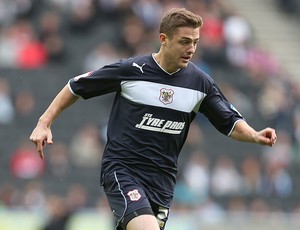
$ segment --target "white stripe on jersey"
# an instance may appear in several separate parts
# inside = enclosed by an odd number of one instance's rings
[[[125,98],[131,101],[136,103],[166,108],[189,113],[194,110],[196,112],[198,111],[201,102],[207,94],[196,90],[163,84],[144,81],[121,81],[121,95]],[[172,92],[168,96],[170,100],[166,102],[162,100],[162,91],[167,91]],[[182,100],[182,98],[186,98],[186,100]]]

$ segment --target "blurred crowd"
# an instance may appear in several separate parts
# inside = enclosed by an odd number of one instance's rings
[[[208,131],[212,129],[204,118],[198,116],[193,124],[185,146],[181,153],[179,179],[176,188],[173,209],[184,210],[196,210],[203,214],[221,215],[224,211],[241,212],[293,212],[300,213],[300,202],[294,199],[297,192],[296,172],[299,167],[300,121],[300,86],[268,51],[256,45],[255,32],[248,21],[225,0],[46,0],[0,0],[0,132],[5,127],[11,127],[22,116],[35,117],[38,95],[35,95],[35,89],[14,91],[5,72],[14,70],[32,72],[67,64],[77,59],[81,61],[80,72],[85,72],[97,69],[104,65],[122,58],[157,51],[159,47],[158,38],[158,27],[161,16],[168,9],[174,7],[185,7],[202,16],[204,21],[199,47],[193,61],[218,82],[225,95],[248,120],[256,125],[273,127],[277,129],[278,139],[276,146],[272,148],[267,147],[255,148],[245,144],[238,148],[225,148],[229,141],[218,141],[218,134]],[[56,141],[55,145],[47,147],[47,155],[45,161],[38,159],[34,146],[27,140],[29,136],[19,136],[15,129],[15,138],[9,143],[0,143],[0,154],[9,161],[0,160],[0,167],[8,165],[11,180],[2,178],[0,182],[0,206],[7,208],[21,207],[31,210],[37,210],[47,213],[52,219],[44,229],[59,229],[54,226],[63,226],[73,212],[83,207],[108,208],[97,180],[89,183],[89,177],[97,178],[99,174],[99,166],[102,150],[105,143],[105,123],[107,116],[95,122],[82,123],[76,133],[68,133],[70,141]],[[75,38],[88,48],[84,50],[70,45]],[[8,153],[5,146],[14,144],[14,151]],[[35,126],[36,119],[26,126],[29,130]],[[63,189],[57,188],[62,180],[67,187]],[[53,96],[60,89],[52,88]],[[100,25],[103,29],[101,33],[97,29]],[[21,139],[20,143],[16,144],[16,139]],[[51,101],[44,101],[44,106]],[[103,109],[97,105],[95,109]]]

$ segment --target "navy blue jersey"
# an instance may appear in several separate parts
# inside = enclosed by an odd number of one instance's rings
[[[108,176],[116,170],[120,174],[128,175],[145,187],[149,197],[154,202],[168,208],[171,204],[177,171],[177,160],[188,133],[189,127],[197,112],[203,113],[216,128],[225,135],[229,135],[233,129],[236,122],[243,118],[226,99],[212,79],[192,63],[174,73],[170,74],[164,71],[155,60],[152,55],[146,55],[120,61],[103,67],[97,71],[91,72],[72,78],[69,82],[69,87],[72,93],[85,99],[109,93],[116,92],[115,98],[108,124],[107,139],[102,161],[102,177]]]

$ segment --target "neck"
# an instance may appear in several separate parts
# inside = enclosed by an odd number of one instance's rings
[[[167,62],[166,59],[167,61],[167,59],[161,50],[161,48],[159,52],[154,54],[153,56],[156,61],[162,69],[168,73],[170,73],[170,74],[178,71],[180,69],[175,69],[170,66]]]

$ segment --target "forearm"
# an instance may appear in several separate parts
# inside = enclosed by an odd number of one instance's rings
[[[231,133],[230,137],[238,141],[248,142],[253,143],[258,143],[257,135],[258,135],[257,131],[255,130],[244,121],[241,121],[237,122],[232,133]]]
[[[39,120],[39,123],[44,125],[48,127],[50,127],[52,123],[60,114],[63,111],[68,107],[77,101],[78,97],[72,94],[69,89],[67,84],[57,95],[51,103],[47,109],[42,115]]]

